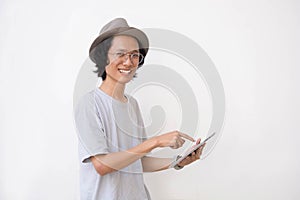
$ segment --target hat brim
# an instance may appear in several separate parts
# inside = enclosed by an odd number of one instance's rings
[[[90,55],[95,48],[95,47],[105,40],[111,37],[119,35],[125,35],[133,37],[137,39],[139,43],[139,47],[140,49],[144,49],[145,53],[147,54],[149,46],[149,42],[148,38],[144,32],[140,30],[133,27],[121,27],[113,29],[112,29],[99,35],[93,42],[89,50]]]

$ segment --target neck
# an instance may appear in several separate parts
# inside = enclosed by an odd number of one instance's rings
[[[111,80],[107,77],[102,83],[100,87],[99,88],[107,94],[115,99],[123,102],[126,101],[126,97],[124,95],[125,88],[125,84],[124,83],[120,83],[116,81],[113,81]]]

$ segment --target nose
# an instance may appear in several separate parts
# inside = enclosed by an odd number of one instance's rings
[[[133,63],[129,55],[127,54],[124,58],[123,65],[128,66],[132,66],[133,64]]]

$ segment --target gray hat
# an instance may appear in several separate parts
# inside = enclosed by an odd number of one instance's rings
[[[131,36],[137,39],[139,43],[139,47],[140,49],[144,49],[146,55],[148,51],[149,45],[149,41],[145,33],[142,31],[138,29],[133,27],[129,27],[128,23],[127,22],[124,18],[116,18],[111,21],[104,26],[101,30],[99,35],[93,42],[89,50],[89,54],[92,61],[95,62],[93,58],[92,54],[94,54],[95,47],[103,41],[113,36],[120,35],[126,35]]]

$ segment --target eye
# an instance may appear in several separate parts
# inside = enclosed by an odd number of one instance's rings
[[[124,57],[125,55],[125,53],[123,52],[119,52],[115,53],[116,56],[120,58]]]
[[[134,53],[132,54],[131,55],[132,59],[139,59],[139,55],[141,54],[137,53]]]

